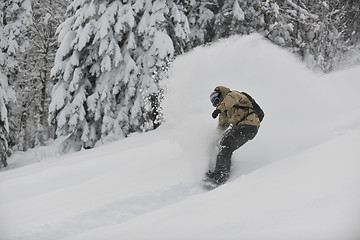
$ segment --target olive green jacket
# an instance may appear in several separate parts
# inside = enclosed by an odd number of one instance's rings
[[[231,91],[230,89],[223,86],[219,86],[215,88],[215,91],[220,91],[222,95],[221,101],[217,107],[215,108],[221,111],[219,118],[218,128],[223,130],[229,127],[230,124],[236,125],[243,124],[252,125],[260,127],[260,122],[258,116],[254,113],[253,107],[249,99],[243,94],[239,92],[235,91]]]

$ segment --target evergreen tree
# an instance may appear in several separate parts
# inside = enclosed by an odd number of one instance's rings
[[[191,31],[189,37],[190,39],[187,50],[189,50],[199,45],[200,45],[212,42],[214,34],[214,21],[215,23],[214,15],[215,17],[214,11],[217,11],[217,5],[215,2],[202,0],[200,1],[188,1],[185,5],[185,9],[186,15],[188,19]]]
[[[347,39],[350,43],[350,45],[359,45],[360,43],[360,2],[356,0],[346,0],[344,6],[344,11],[345,13],[342,24],[343,23],[344,39]]]
[[[57,27],[63,19],[66,6],[66,1],[52,0],[31,0],[31,10],[28,10],[26,15],[28,22],[22,26],[21,30],[22,34],[22,42],[26,44],[26,49],[16,53],[13,58],[17,61],[15,70],[7,69],[14,72],[12,79],[10,83],[12,87],[16,92],[16,101],[9,105],[10,137],[12,140],[12,149],[25,151],[38,145],[44,145],[51,135],[51,128],[48,124],[47,117],[48,107],[50,99],[50,93],[52,86],[52,82],[50,78],[50,71],[52,67],[57,46],[57,42],[54,36]]]
[[[40,145],[44,145],[48,139],[53,137],[53,129],[48,123],[48,108],[50,101],[51,90],[54,84],[53,80],[50,76],[50,72],[53,65],[56,51],[58,47],[57,40],[55,36],[57,27],[63,22],[66,8],[68,4],[65,0],[32,0],[32,7],[33,11],[32,18],[32,23],[29,27],[27,33],[29,40],[29,47],[27,53],[26,69],[28,69],[24,77],[24,81],[26,81],[29,88],[29,93],[33,97],[25,99],[27,108],[27,115],[32,117],[27,120],[27,124],[24,131],[27,137],[25,144],[26,148],[33,147]]]
[[[324,72],[327,72],[333,69],[340,61],[340,57],[345,50],[345,44],[342,37],[342,20],[345,14],[343,4],[333,1],[320,1],[308,0],[304,2],[298,1],[302,3],[295,7],[298,17],[296,18],[298,23],[297,31],[298,33],[295,39],[296,46],[298,50],[296,51],[305,61],[308,66],[313,69],[318,69]]]
[[[343,44],[342,47],[343,55],[341,60],[352,64],[360,63],[360,2],[352,0],[348,0],[341,2],[337,3],[338,7],[340,10],[341,17],[338,26],[338,30],[341,35]]]
[[[291,37],[289,32],[293,31],[293,24],[287,23],[282,11],[277,3],[272,0],[265,1],[257,0],[231,0],[227,1],[213,0],[211,1],[194,1],[189,8],[188,16],[192,32],[191,37],[192,46],[198,45],[215,41],[221,38],[226,38],[232,35],[238,35],[249,34],[253,32],[258,32],[281,45],[285,45],[285,41],[290,41]]]
[[[188,23],[183,13],[172,0],[163,0],[147,1],[143,0],[121,1],[104,0],[96,2],[88,0],[82,1],[75,0],[68,9],[70,17],[58,28],[60,46],[55,57],[55,65],[52,71],[53,76],[57,77],[58,81],[53,90],[52,99],[50,106],[50,119],[57,124],[57,135],[70,136],[64,144],[64,151],[75,150],[94,147],[95,145],[125,137],[134,132],[143,132],[154,128],[158,123],[159,106],[162,90],[157,76],[161,76],[173,59],[175,54],[174,42],[178,43],[177,51],[181,51],[189,33]]]
[[[341,3],[329,1],[328,3],[323,3],[322,5],[323,9],[318,24],[321,33],[317,35],[317,39],[316,39],[319,43],[318,45],[313,47],[316,56],[316,60],[320,69],[324,72],[328,72],[332,70],[335,66],[339,64],[340,60],[340,56],[343,54],[345,45],[342,37],[341,22],[344,16],[344,12]],[[310,45],[314,42],[309,42]]]
[[[202,0],[200,1],[191,1],[188,5],[186,12],[190,23],[191,32],[190,39],[190,48],[199,45],[213,42],[219,39],[228,37],[232,35],[239,34],[239,35],[248,34],[255,31],[257,26],[259,25],[263,26],[263,22],[260,14],[261,0],[232,0],[226,1],[214,0],[206,1]]]
[[[263,20],[262,34],[267,38],[276,44],[283,47],[294,48],[292,43],[294,39],[293,34],[295,26],[291,15],[292,11],[287,8],[288,4],[284,1],[282,1],[280,6],[275,0],[268,0],[262,4],[261,9]]]
[[[5,64],[6,56],[3,46],[5,44],[1,42],[0,63],[1,68],[0,69],[0,168],[7,166],[7,162],[8,140],[8,136],[9,132],[7,111],[8,95],[8,81],[7,77],[3,72]],[[0,39],[4,39],[4,8],[3,3],[0,3]]]
[[[279,31],[286,31],[285,34],[279,34],[287,37],[281,39],[285,40],[282,42],[276,41],[277,35],[277,31],[276,33],[267,37],[277,44],[287,48],[287,49],[296,54],[303,60],[307,61],[311,65],[316,65],[316,63],[311,46],[307,43],[314,41],[318,27],[317,23],[319,19],[319,15],[312,13],[318,11],[310,11],[307,4],[306,0],[301,0],[291,1],[293,0],[281,1],[277,0],[276,2],[279,7],[279,13],[281,16],[277,25],[280,26]],[[285,25],[287,27],[280,27]]]
[[[0,156],[2,164],[1,166],[6,166],[6,160],[8,153],[10,140],[9,137],[9,132],[11,133],[12,122],[9,123],[9,117],[15,109],[10,107],[8,100],[14,99],[13,92],[9,86],[10,85],[14,86],[22,74],[21,63],[24,58],[24,54],[28,46],[25,36],[26,28],[31,24],[31,8],[29,0],[6,0],[0,2],[0,81]]]
[[[0,71],[0,168],[8,166],[7,165],[7,157],[9,146],[8,147],[9,131],[8,117],[7,108],[7,104],[10,98],[14,95],[12,89],[8,87],[7,77]],[[0,58],[0,63],[4,60]],[[0,31],[1,32],[1,28]],[[1,37],[1,33],[0,34]]]
[[[227,37],[236,34],[247,34],[248,32],[247,26],[248,21],[245,21],[245,14],[241,7],[244,3],[244,1],[234,0],[227,1],[219,1],[219,11],[215,15],[215,24],[214,28],[215,32],[214,40]]]
[[[325,72],[330,71],[340,63],[342,54],[354,47],[354,43],[353,39],[357,39],[359,35],[358,31],[354,31],[358,25],[353,23],[359,22],[358,10],[359,4],[354,3],[357,1],[347,0],[345,4],[336,1],[298,0],[269,0],[265,1],[255,0],[231,0],[227,1],[217,0],[210,0],[208,1],[185,1],[186,11],[191,27],[191,41],[190,48],[199,45],[212,42],[222,38],[226,38],[235,34],[248,34],[252,32],[258,32],[276,44],[285,47],[305,61],[308,66],[313,69],[318,69]]]

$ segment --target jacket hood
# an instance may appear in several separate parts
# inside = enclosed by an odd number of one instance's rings
[[[218,91],[221,92],[222,98],[224,98],[227,94],[231,92],[232,91],[228,88],[224,86],[217,86],[214,90],[214,91]]]

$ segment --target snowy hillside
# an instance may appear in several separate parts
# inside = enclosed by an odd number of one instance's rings
[[[360,95],[360,66],[327,75],[311,73],[290,54],[272,45],[257,35],[229,39],[210,46],[199,48],[175,61],[171,78],[164,82],[167,90],[164,107],[167,122],[156,130],[143,134],[135,134],[126,139],[89,150],[58,157],[41,157],[55,155],[54,146],[12,156],[8,169],[0,171],[0,240],[110,240],[114,239],[135,240],[211,239],[294,240],[360,240]],[[209,95],[216,85],[224,85],[230,88],[250,93],[265,110],[265,118],[257,136],[234,154],[231,178],[227,184],[209,192],[202,189],[200,180],[211,164],[217,139],[216,127],[217,121],[211,118],[212,107],[209,101]]]

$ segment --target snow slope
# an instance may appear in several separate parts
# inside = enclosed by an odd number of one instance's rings
[[[143,134],[135,134],[129,138],[93,149],[53,158],[36,156],[54,155],[54,147],[46,148],[53,153],[47,154],[44,148],[16,155],[10,161],[9,169],[0,172],[0,240],[47,240],[64,239],[69,240],[126,239],[204,239],[301,240],[356,240],[360,239],[360,113],[359,80],[360,66],[326,75],[311,73],[290,54],[272,45],[257,35],[226,39],[211,46],[199,48],[175,60],[172,76],[164,83],[167,90],[164,106],[167,121],[157,130]],[[265,110],[265,118],[257,136],[234,154],[231,178],[227,184],[211,192],[203,191],[200,182],[204,173],[212,164],[218,134],[215,130],[217,121],[211,118],[212,107],[208,99],[211,91],[219,84],[250,93]]]

